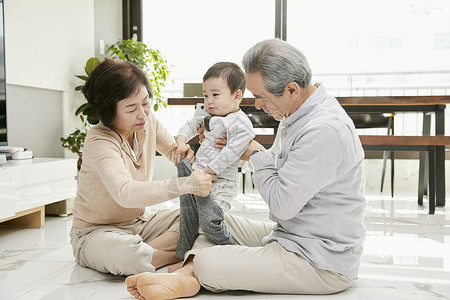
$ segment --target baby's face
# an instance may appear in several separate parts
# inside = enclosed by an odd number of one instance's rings
[[[235,112],[239,109],[239,105],[241,98],[238,94],[240,90],[232,93],[227,83],[224,79],[220,77],[210,78],[203,82],[203,89],[205,109],[212,115],[221,116],[225,116],[230,113]]]

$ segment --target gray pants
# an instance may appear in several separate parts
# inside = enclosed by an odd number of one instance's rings
[[[192,247],[199,234],[199,227],[203,231],[204,235],[217,245],[232,245],[234,242],[230,232],[223,223],[224,217],[223,211],[219,206],[210,196],[202,197],[191,194],[180,195],[180,230],[176,253],[177,258],[183,259],[186,252],[192,249]],[[186,158],[177,164],[178,176],[181,177],[189,176],[192,171],[192,167],[188,159]]]

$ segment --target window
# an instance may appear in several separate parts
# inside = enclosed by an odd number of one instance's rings
[[[301,50],[307,57],[313,72],[313,82],[323,82],[329,93],[338,96],[360,96],[449,94],[450,60],[450,41],[448,29],[450,25],[450,1],[444,0],[339,0],[229,0],[225,1],[217,0],[145,0],[143,4],[143,40],[149,47],[159,49],[173,67],[172,74],[173,84],[169,82],[164,89],[165,97],[182,97],[184,83],[201,83],[203,74],[214,63],[220,61],[230,61],[240,64],[243,54],[258,41],[275,37],[275,20],[280,20],[280,27],[286,28],[287,41]],[[174,108],[171,112],[166,110],[157,111],[170,119],[171,130],[174,134],[192,112]],[[276,4],[281,4],[283,9],[276,10]],[[252,96],[247,90],[246,96]],[[286,17],[283,13],[286,6]]]
[[[308,59],[314,75],[314,80],[324,82],[331,92],[337,95],[344,91],[349,94],[366,89],[376,90],[388,95],[391,89],[432,88],[449,86],[443,80],[450,72],[450,44],[449,33],[441,33],[450,27],[450,1],[432,0],[400,0],[396,1],[386,0],[373,1],[365,0],[342,0],[338,1],[324,0],[309,1],[305,0],[287,0],[287,41],[301,50]],[[366,76],[375,76],[369,85]],[[347,78],[347,84],[342,84],[340,77]],[[416,76],[421,72],[425,76]],[[439,70],[439,76],[434,75]]]
[[[436,33],[435,36],[434,44],[436,49],[450,49],[450,33]]]
[[[231,61],[240,65],[244,52],[259,41],[274,37],[275,18],[274,11],[275,5],[274,0],[197,0],[193,1],[179,0],[166,0],[164,1],[143,1],[143,42],[150,47],[160,50],[166,58],[169,64],[173,65],[172,74],[174,83],[168,83],[166,89],[169,93],[168,97],[177,97],[182,96],[183,83],[189,83],[202,82],[203,75],[210,66],[219,61]]]
[[[433,59],[435,48],[433,42],[436,33],[448,28],[450,24],[450,2],[434,0],[428,1],[406,0],[393,1],[389,0],[370,1],[366,0],[348,0],[334,1],[324,0],[308,1],[288,0],[287,7],[287,41],[296,46],[306,54],[309,59],[313,69],[317,72],[350,72],[357,71],[361,72],[380,71],[420,70],[424,68],[450,68],[450,60],[443,61],[439,58]],[[436,44],[445,45],[445,35],[436,35]],[[425,67],[423,59],[428,60]]]

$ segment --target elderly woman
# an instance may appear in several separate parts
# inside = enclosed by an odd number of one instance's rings
[[[77,195],[73,209],[74,218],[71,233],[71,242],[75,258],[80,265],[107,273],[126,275],[134,274],[146,271],[154,272],[157,268],[180,261],[174,256],[178,238],[179,210],[162,210],[147,214],[144,208],[189,193],[204,196],[208,195],[213,177],[198,171],[193,172],[189,177],[152,181],[156,150],[172,162],[177,145],[172,136],[150,111],[152,94],[146,75],[132,63],[109,60],[105,60],[92,72],[82,91],[101,123],[89,129],[83,150],[83,163],[79,175]],[[193,151],[187,145],[182,151],[189,159],[193,161]]]

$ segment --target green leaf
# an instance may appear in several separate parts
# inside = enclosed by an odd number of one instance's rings
[[[86,136],[87,130],[86,126],[81,129],[76,129],[73,133],[69,134],[66,138],[60,138],[61,143],[62,147],[67,149],[72,152],[75,153],[79,154],[81,152]]]
[[[100,60],[98,58],[94,57],[93,57],[89,59],[88,60],[86,63],[85,70],[87,75],[90,75],[93,70],[100,64]]]
[[[88,79],[88,76],[84,75],[75,75],[76,77],[85,81]]]
[[[84,112],[85,110],[90,108],[88,103],[85,103],[83,104],[79,107],[78,108],[75,113],[75,115],[79,115],[79,114]]]

